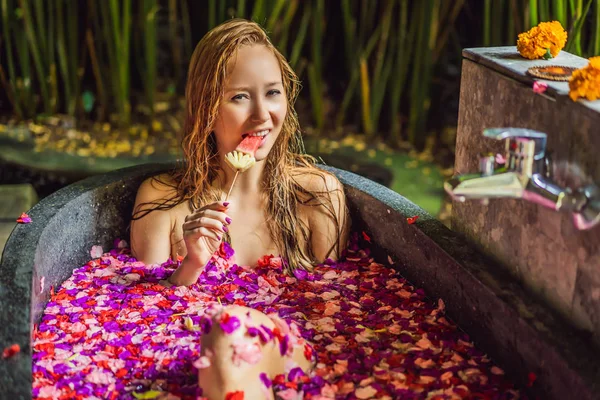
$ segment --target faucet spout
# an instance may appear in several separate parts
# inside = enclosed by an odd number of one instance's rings
[[[456,175],[444,183],[444,189],[454,200],[462,202],[471,199],[480,199],[486,204],[488,199],[503,198],[520,198],[557,211],[571,212],[576,228],[582,230],[589,229],[600,224],[600,188],[593,184],[575,190],[561,187],[550,179],[550,160],[546,153],[546,134],[528,129],[514,128],[492,128],[484,130],[484,136],[498,140],[505,140],[505,155],[499,163],[503,168],[496,169],[495,157],[491,154],[480,158],[480,173],[472,174]]]
[[[516,172],[506,172],[493,175],[485,176],[481,176],[476,174],[456,176],[444,183],[444,188],[455,200],[463,202],[468,199],[516,198],[522,198],[525,186],[522,178]]]

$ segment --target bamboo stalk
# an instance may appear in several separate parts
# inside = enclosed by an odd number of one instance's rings
[[[245,16],[245,0],[238,0],[237,3],[236,11],[236,15],[241,18],[244,18]]]
[[[171,43],[171,53],[173,58],[174,72],[174,78],[177,86],[181,81],[181,68],[180,68],[182,64],[180,47],[178,43],[178,36],[177,25],[179,18],[178,12],[177,1],[175,0],[169,0],[168,3],[169,27],[169,32]]]
[[[121,39],[123,44],[121,48],[120,74],[124,104],[123,112],[124,112],[125,123],[129,123],[130,113],[131,111],[129,98],[130,94],[130,43],[131,37],[130,33],[131,29],[131,0],[124,0],[122,3],[122,11],[123,15],[122,20],[122,37]]]
[[[492,31],[491,40],[493,45],[500,45],[502,41],[502,34],[505,27],[501,21],[505,20],[503,13],[503,9],[504,3],[499,1],[494,1],[492,9],[492,13],[495,17],[496,23],[492,25]]]
[[[48,68],[44,63],[44,59],[41,53],[40,48],[38,45],[38,39],[34,30],[33,21],[31,13],[31,9],[27,0],[20,0],[20,3],[23,13],[25,29],[25,33],[28,40],[28,44],[34,61],[34,65],[37,73],[45,111],[51,114],[51,105],[47,80]]]
[[[600,55],[600,1],[596,1],[595,4],[595,29],[593,42],[593,46],[592,55],[596,56]]]
[[[515,29],[513,38],[513,42],[515,42],[518,34],[524,31],[525,30],[524,25],[521,24],[522,20],[519,18],[520,12],[520,8],[517,4],[517,0],[510,0],[510,4],[512,19],[514,22]]]
[[[21,29],[14,29],[17,54],[22,78],[16,76],[16,84],[17,94],[21,96],[20,100],[25,104],[25,108],[29,111],[27,116],[35,116],[37,105],[34,98],[33,87],[33,74],[31,66],[30,50],[28,43],[28,39]]]
[[[490,46],[491,40],[491,0],[484,0],[484,6],[483,29],[483,46]]]
[[[566,0],[554,0],[554,6],[553,8],[557,19],[565,29],[568,27],[567,14],[567,5]]]
[[[71,55],[70,59],[71,63],[70,70],[73,89],[72,109],[72,114],[74,117],[81,108],[81,84],[84,72],[84,66],[86,57],[85,46],[84,44],[80,55],[79,53],[78,46],[79,31],[78,20],[78,15],[79,7],[77,2],[73,2],[69,7],[73,7],[69,10],[67,27],[69,32],[68,44],[69,52]],[[78,56],[82,56],[80,61],[78,64]]]
[[[46,2],[47,7],[43,19],[48,17],[48,27],[46,32],[42,32],[47,41],[47,54],[48,76],[49,95],[50,105],[50,112],[55,113],[58,105],[58,84],[55,51],[55,28],[54,23],[55,19],[54,4],[53,2]],[[41,37],[39,41],[44,42],[44,37]]]
[[[286,52],[286,54],[289,54],[288,43],[288,39],[291,25],[299,5],[298,0],[294,0],[289,3],[287,11],[284,17],[282,25],[283,29],[277,41],[278,45],[278,48]],[[308,12],[306,8],[303,13],[303,19],[306,12]],[[289,63],[293,67],[297,64]],[[295,46],[296,41],[294,41]],[[307,4],[310,6],[310,3]]]
[[[392,120],[392,140],[397,143],[401,141],[401,125],[399,116],[402,96],[404,92],[404,88],[408,71],[410,60],[414,47],[417,24],[412,22],[409,32],[406,30],[409,12],[408,7],[408,0],[402,0],[400,4],[398,21],[400,21],[397,34],[399,39],[397,47],[396,58],[394,63],[395,77],[392,89],[390,102],[391,108],[390,113]]]
[[[312,27],[311,64],[308,69],[309,79],[310,84],[309,89],[311,93],[312,107],[317,130],[321,131],[324,125],[324,119],[322,103],[322,68],[321,59],[322,55],[321,44],[323,39],[322,32],[322,18],[324,14],[324,0],[315,0],[314,3],[315,16],[312,20]]]
[[[537,0],[529,0],[529,11],[530,23],[530,27],[536,26],[539,22],[538,13],[538,7]]]
[[[356,66],[351,71],[350,82],[345,91],[341,105],[336,118],[338,126],[342,124],[347,110],[356,93],[357,85],[360,79],[360,59],[351,58],[351,66]],[[382,26],[380,24],[374,31],[371,37],[362,51],[359,51],[362,47],[362,43],[357,44],[356,46],[359,50],[354,49],[349,49],[348,54],[350,55],[361,54],[363,58],[368,60],[377,43],[381,33]]]
[[[506,39],[506,43],[511,43],[511,44],[515,42],[515,22],[513,18],[511,13],[512,9],[512,5],[511,3],[514,3],[514,0],[510,1],[512,2],[507,4],[507,8],[508,7],[506,11],[507,15],[507,20]]]
[[[63,4],[62,0],[57,1],[57,11],[56,15],[58,28],[57,31],[57,46],[58,60],[63,80],[64,88],[64,95],[67,106],[67,111],[69,115],[74,115],[74,109],[72,101],[73,97],[73,92],[71,75],[69,70],[70,66],[68,60],[65,31],[64,14]]]
[[[266,5],[264,0],[256,0],[253,8],[252,15],[252,20],[259,23],[263,23],[263,21],[265,17],[265,7]]]
[[[100,67],[96,53],[92,31],[88,28],[86,32],[86,42],[90,56],[92,70],[94,77],[96,85],[96,89],[98,94],[99,103],[102,105],[98,113],[99,120],[104,120],[104,114],[107,109],[107,105],[106,98],[102,76],[100,71]]]
[[[411,104],[409,114],[409,129],[408,133],[409,141],[414,146],[416,142],[416,131],[418,128],[419,109],[421,106],[420,102],[421,80],[423,56],[425,50],[424,41],[426,43],[425,32],[428,31],[426,10],[427,2],[420,2],[415,12],[418,16],[412,20],[417,21],[419,26],[417,38],[416,51],[414,58],[412,73],[412,81],[410,89]]]
[[[225,19],[226,15],[225,8],[225,3],[227,2],[222,0],[218,2],[218,6],[217,23],[218,24],[222,23]]]
[[[367,63],[364,58],[360,57],[360,62],[361,91],[362,103],[362,110],[363,128],[368,138],[372,136],[373,130],[371,117],[370,112],[370,88]]]
[[[0,82],[5,89],[7,97],[13,108],[17,113],[18,118],[21,119],[23,118],[20,112],[19,100],[15,96],[15,94],[11,85],[7,80],[4,70],[0,64]]]
[[[314,64],[310,63],[308,67],[309,90],[312,104],[313,106],[313,116],[315,120],[316,127],[319,131],[323,126],[324,125],[322,109],[322,101],[320,81],[317,74]]]
[[[345,54],[347,58],[346,63],[347,67],[351,71],[355,70],[353,67],[354,63],[353,53],[353,48],[355,40],[355,36],[356,22],[352,15],[351,7],[348,0],[341,0],[342,17],[344,33]]]
[[[539,0],[539,14],[541,21],[542,21],[546,22],[551,20],[551,15],[550,11],[549,0]]]
[[[290,57],[290,65],[294,68],[296,67],[300,58],[301,52],[304,45],[306,36],[312,13],[310,4],[309,3],[304,11],[299,29],[296,37],[293,43],[292,49]]]
[[[287,1],[285,0],[275,0],[275,3],[272,8],[266,26],[268,32],[273,32],[273,30],[276,24],[279,19],[280,15],[283,10],[283,6],[286,5]],[[224,2],[220,3],[224,4]]]
[[[566,46],[565,51],[570,52],[574,45],[579,54],[581,54],[580,34],[583,24],[591,6],[593,0],[588,0],[585,7],[577,19],[571,31],[570,38]]]
[[[373,88],[370,101],[372,134],[376,131],[379,131],[379,118],[384,98],[387,91],[388,81],[393,63],[394,57],[394,46],[389,45],[391,29],[391,22],[395,4],[392,2],[388,2],[384,11],[383,20],[381,24],[381,37],[376,55],[375,66],[373,73]]]
[[[436,46],[433,54],[432,61],[435,64],[439,58],[443,48],[446,46],[450,32],[454,30],[457,17],[464,6],[466,0],[455,0],[451,10],[446,21],[442,26],[443,30],[436,42]],[[509,24],[513,19],[508,18]]]
[[[144,18],[143,26],[144,42],[145,66],[144,72],[145,74],[145,79],[143,83],[145,89],[147,106],[149,107],[151,118],[154,114],[154,107],[156,91],[157,63],[157,57],[156,53],[157,45],[156,18],[156,14],[158,10],[158,2],[155,0],[143,0],[142,7],[142,15]]]
[[[180,1],[181,9],[181,14],[182,18],[181,19],[183,31],[185,58],[188,59],[191,57],[192,51],[191,26],[190,21],[190,17],[187,0]]]
[[[209,30],[215,27],[216,25],[216,1],[218,0],[209,0],[208,3],[208,26]]]
[[[36,21],[32,24],[37,27],[37,33],[36,37],[38,41],[42,60],[45,65],[50,65],[50,53],[53,51],[49,47],[44,39],[44,35],[48,33],[45,23],[46,12],[45,12],[42,0],[33,0],[34,10],[31,21]],[[31,11],[31,7],[29,10]]]
[[[8,73],[8,81],[10,82],[10,86],[13,92],[13,107],[19,119],[24,119],[24,113],[18,98],[16,82],[17,77],[14,62],[12,48],[12,37],[10,33],[10,28],[9,7],[8,0],[0,0],[0,9],[2,21],[2,30],[7,49],[6,51],[7,55]]]

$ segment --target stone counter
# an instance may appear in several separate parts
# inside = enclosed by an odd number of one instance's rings
[[[577,186],[590,182],[600,183],[600,101],[572,101],[568,96],[568,83],[545,81],[549,87],[544,94],[533,93],[532,86],[535,79],[525,74],[528,67],[539,65],[562,65],[580,68],[588,64],[587,60],[562,51],[554,60],[527,60],[519,56],[515,47],[464,49],[456,151],[455,174],[461,174],[478,171],[480,153],[488,152],[503,153],[504,143],[484,138],[481,133],[485,127],[521,127],[548,133],[547,148],[553,160],[554,180],[561,185]],[[600,226],[587,231],[577,231],[569,216],[523,200],[496,199],[485,205],[478,201],[454,202],[451,228],[464,234],[485,252],[495,258],[532,293],[561,314],[570,323],[591,335],[596,345],[600,344]]]

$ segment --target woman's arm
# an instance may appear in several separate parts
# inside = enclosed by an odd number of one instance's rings
[[[170,235],[172,230],[172,220],[169,210],[154,210],[141,218],[136,220],[131,220],[130,235],[130,240],[132,253],[134,257],[146,264],[151,264],[162,263],[168,260],[171,255]],[[145,211],[151,209],[156,206],[152,202],[160,202],[169,196],[173,189],[166,186],[158,182],[153,178],[149,178],[144,181],[138,190],[134,207],[134,216],[143,215]]]
[[[327,192],[322,195],[330,199],[334,214],[339,224],[338,231],[336,231],[336,225],[331,213],[327,208],[327,202],[323,205],[310,207],[309,221],[311,233],[311,243],[314,255],[319,263],[323,262],[328,258],[337,260],[336,248],[333,247],[337,239],[340,256],[346,246],[349,234],[350,226],[350,219],[347,210],[346,203],[346,199],[343,186],[336,177],[328,173],[324,173],[323,178],[315,176],[310,178],[310,189],[317,192]]]

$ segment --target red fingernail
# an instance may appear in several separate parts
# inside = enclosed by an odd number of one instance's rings
[[[228,232],[228,230],[227,226],[223,226],[223,230],[224,232]]]
[[[232,220],[228,217],[226,217],[226,220],[225,218],[227,224],[231,224]]]
[[[223,204],[224,206],[228,206],[229,204],[229,202],[224,202]]]

